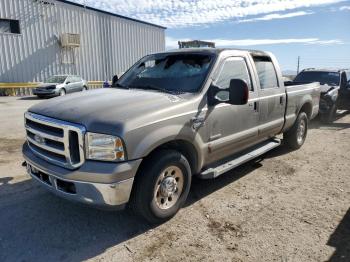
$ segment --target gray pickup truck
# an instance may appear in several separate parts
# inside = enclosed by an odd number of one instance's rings
[[[149,55],[143,58],[130,68],[117,82],[114,87],[90,91],[77,95],[56,98],[33,106],[25,114],[26,142],[23,146],[23,154],[26,161],[28,173],[48,189],[62,197],[102,208],[124,208],[128,202],[130,207],[152,223],[159,223],[173,217],[184,204],[188,195],[193,174],[204,179],[214,178],[280,145],[281,141],[275,137],[283,132],[283,142],[294,150],[302,146],[306,137],[309,120],[318,114],[320,94],[319,83],[284,87],[279,66],[274,56],[267,52],[221,49],[184,49]]]

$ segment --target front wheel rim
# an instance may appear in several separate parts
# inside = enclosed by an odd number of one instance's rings
[[[65,95],[65,91],[63,90],[60,91],[60,96],[64,96]]]
[[[302,119],[299,124],[297,131],[297,142],[300,144],[302,144],[304,140],[306,132],[306,121],[303,119]]]
[[[179,167],[175,166],[169,166],[164,169],[160,174],[156,182],[154,190],[154,200],[158,208],[163,209],[161,210],[166,210],[174,206],[178,201],[183,191],[184,185],[184,176],[182,171]]]

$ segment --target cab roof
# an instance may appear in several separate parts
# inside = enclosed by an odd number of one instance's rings
[[[175,49],[162,52],[160,52],[165,54],[170,53],[174,53],[178,54],[185,53],[197,53],[210,54],[219,55],[221,52],[226,51],[244,51],[248,52],[253,56],[269,56],[268,52],[257,50],[242,49],[236,48],[184,48],[182,49]]]

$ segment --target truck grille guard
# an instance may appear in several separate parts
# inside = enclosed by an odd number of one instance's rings
[[[38,156],[51,163],[70,169],[75,169],[81,166],[85,162],[84,145],[84,138],[86,131],[85,127],[80,125],[63,121],[40,115],[28,112],[25,112],[25,123],[27,142],[31,150]]]

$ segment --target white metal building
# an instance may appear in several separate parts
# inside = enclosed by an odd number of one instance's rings
[[[102,80],[111,79],[114,74],[119,74],[129,68],[133,63],[146,54],[165,50],[165,28],[160,26],[110,13],[63,0],[0,0],[0,82],[14,82],[41,81],[50,75],[57,74],[77,74],[88,80]]]

